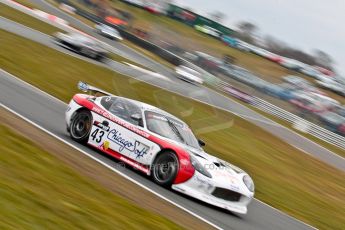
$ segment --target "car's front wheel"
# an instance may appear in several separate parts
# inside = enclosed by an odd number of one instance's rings
[[[95,59],[96,55],[95,52],[85,47],[82,47],[80,50],[80,51],[83,55],[93,59]]]
[[[90,112],[86,110],[82,110],[82,111],[76,113],[73,117],[71,121],[70,128],[69,132],[72,139],[80,143],[86,143],[88,139],[92,126],[92,116]]]
[[[101,62],[103,62],[107,59],[107,55],[100,53],[98,55],[97,53],[96,60],[97,60]]]
[[[169,151],[161,153],[157,156],[152,166],[152,175],[154,182],[160,185],[167,187],[171,186],[175,179],[178,172],[178,159],[175,153],[170,151]]]

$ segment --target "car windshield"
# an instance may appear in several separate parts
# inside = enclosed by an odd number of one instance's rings
[[[198,149],[201,149],[196,138],[188,126],[181,122],[171,117],[160,114],[155,112],[149,111],[145,111],[145,117],[148,130],[162,136]]]

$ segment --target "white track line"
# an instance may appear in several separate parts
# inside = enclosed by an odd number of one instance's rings
[[[20,114],[8,107],[0,103],[0,106],[5,109],[16,115],[27,122],[43,131],[57,139],[67,145],[75,149],[109,169],[135,184],[148,191],[162,199],[179,208],[195,217],[217,229],[223,230],[222,229],[222,228],[193,212],[169,199],[158,193],[146,186],[135,180],[123,173],[114,168],[110,165],[102,161],[83,150],[77,147],[44,128],[36,123],[32,121]]]
[[[152,190],[139,182],[131,178],[119,171],[115,169],[82,150],[68,142],[35,123],[16,112],[4,105],[0,101],[0,106],[4,108],[17,115],[26,121],[40,129],[46,132],[52,136],[72,147],[80,151],[91,158],[95,160],[99,163],[103,165],[122,176],[125,178],[129,178],[129,180],[141,187],[151,192],[166,201],[178,207],[199,219],[209,224],[217,229],[223,229],[219,227],[200,216],[187,209]],[[67,106],[67,104],[61,100],[34,86],[6,71],[0,68],[0,72],[4,73],[11,76],[28,87],[35,90],[48,97],[58,102]],[[257,201],[266,206],[267,206],[289,218],[309,227],[313,229],[318,229],[304,222],[293,217],[258,199],[255,198],[253,199]]]
[[[125,64],[131,67],[132,68],[142,72],[153,77],[164,79],[164,80],[172,82],[171,81],[168,77],[167,77],[163,75],[156,72],[151,71],[140,67],[133,64],[126,62],[122,62]]]
[[[222,110],[230,112],[244,119],[256,121],[269,125],[275,126],[279,126],[278,124],[272,121],[271,120],[267,121],[249,116],[242,114],[236,113],[208,103],[202,101],[197,99],[191,98],[192,99],[199,102],[209,105]],[[50,6],[51,7],[55,8],[70,17],[72,17],[77,20],[82,24],[83,24],[88,27],[93,28],[84,23],[63,11],[47,2],[43,0],[41,2]],[[56,51],[58,51],[66,54],[80,59],[86,61],[96,64],[92,62],[79,57],[76,55],[58,50]],[[142,54],[132,49],[135,53],[139,54],[149,60],[159,65],[157,62],[155,62]],[[144,80],[139,80],[158,87],[161,88],[161,87],[151,82],[148,82]],[[186,96],[185,95],[172,91],[168,89],[164,88],[166,90],[182,96]],[[47,35],[43,33],[34,29],[30,28],[33,31],[36,31],[41,34],[45,35]],[[113,71],[115,70],[108,66],[104,66]],[[27,28],[29,28],[24,25],[17,23],[18,24]],[[130,75],[122,74],[132,78],[134,77],[132,76],[128,76]],[[3,18],[12,22],[14,22],[6,18]],[[50,25],[57,27],[56,25],[52,24]],[[239,104],[239,103],[233,100],[232,101],[234,102]],[[125,46],[130,49],[132,48]],[[226,98],[230,100],[232,99],[228,98]],[[3,17],[0,16],[2,19]],[[221,96],[225,97],[224,95]],[[99,64],[97,64],[97,65],[101,65]]]
[[[177,207],[206,223],[217,229],[222,230],[222,228],[202,217],[188,209],[180,205],[158,193],[153,190],[130,177],[118,170],[114,168],[110,165],[102,161],[83,150],[74,145],[53,133],[36,123],[27,118],[10,108],[0,102],[0,106],[5,109],[16,115],[27,122],[45,132],[50,135],[69,146],[79,151],[90,158],[114,172],[144,189],[148,191],[162,199]],[[67,104],[51,95],[14,76],[1,69],[0,68],[0,72],[6,73],[9,75],[14,77],[19,80],[27,86],[36,90],[54,100],[62,104],[67,105]]]

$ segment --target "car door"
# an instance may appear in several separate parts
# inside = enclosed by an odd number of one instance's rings
[[[106,151],[113,151],[136,161],[142,164],[146,165],[150,163],[152,157],[160,150],[160,146],[149,140],[149,134],[145,132],[140,121],[132,118],[133,113],[139,116],[142,116],[140,108],[129,100],[123,98],[105,97],[104,96],[103,103],[107,108],[110,114],[115,116],[111,120],[96,116],[95,119],[100,119],[97,126],[93,127],[89,138],[92,143],[96,142]],[[105,131],[100,128],[104,123],[108,126]],[[99,125],[99,123],[103,124]]]

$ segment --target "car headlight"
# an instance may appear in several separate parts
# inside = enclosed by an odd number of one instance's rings
[[[246,186],[247,187],[249,191],[254,192],[254,185],[253,181],[250,176],[246,175],[243,177],[243,181]]]
[[[207,171],[201,163],[191,154],[190,155],[191,159],[191,163],[195,170],[204,175],[210,178],[212,178],[211,174]]]

